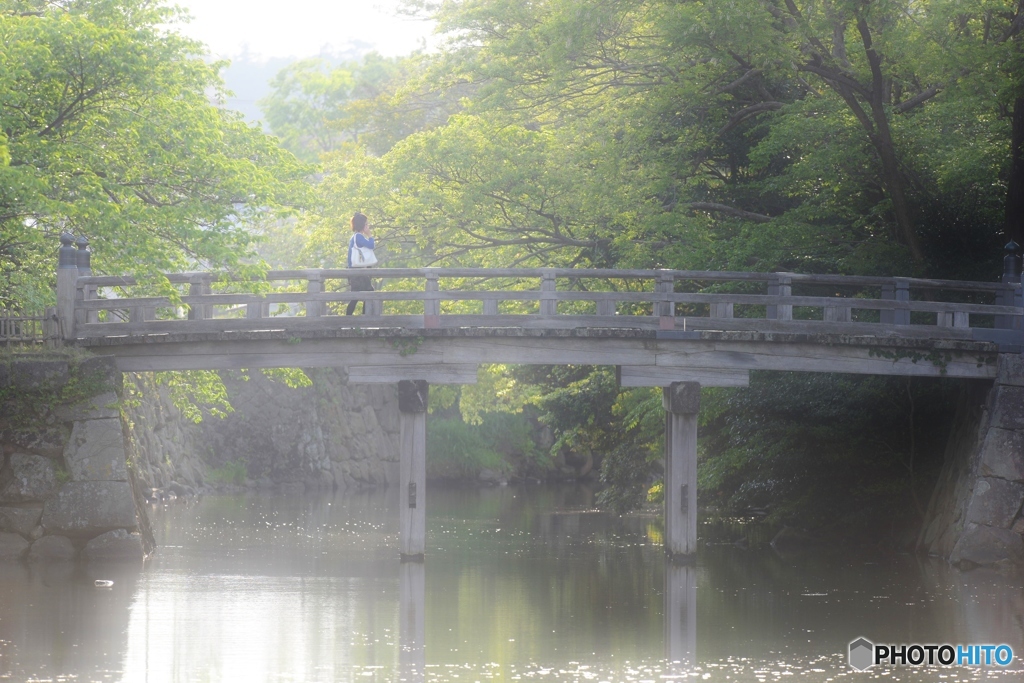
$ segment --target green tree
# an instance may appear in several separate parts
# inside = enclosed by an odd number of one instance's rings
[[[540,127],[559,127],[582,119],[594,121],[655,178],[661,212],[643,221],[648,229],[665,216],[684,226],[683,214],[696,212],[715,218],[716,262],[759,259],[769,267],[860,270],[869,265],[888,270],[926,269],[928,226],[936,200],[982,193],[969,218],[974,230],[985,229],[993,240],[992,220],[1003,200],[999,178],[1006,166],[1007,119],[998,115],[1006,97],[995,98],[1015,77],[1000,65],[1009,63],[1020,26],[1020,3],[975,1],[803,3],[795,0],[679,3],[626,0],[599,3],[559,0],[515,6],[495,1],[441,3],[435,15],[454,37],[453,56],[444,63],[452,83],[468,79],[482,86],[470,109],[513,114]],[[894,245],[906,258],[877,257]],[[625,125],[608,125],[617,111]]]
[[[449,118],[422,123],[407,110],[391,109],[406,122],[395,142],[381,147],[358,144],[326,158],[317,207],[303,218],[310,234],[307,255],[324,263],[340,262],[344,221],[357,208],[372,214],[392,265],[549,265],[895,274],[988,279],[998,272],[1000,233],[1017,205],[1005,199],[1024,184],[1019,169],[1024,126],[1010,126],[1020,99],[1020,31],[1024,24],[1024,5],[1017,0],[825,0],[703,0],[681,3],[664,0],[543,0],[526,4],[492,0],[450,0],[424,5],[451,41],[402,91],[450,103],[457,92],[461,99]],[[887,435],[925,398],[936,421],[951,406],[947,392],[907,388],[898,382],[829,377],[818,382],[766,375],[741,399],[708,403],[716,418],[703,427],[704,483],[725,503],[752,504],[738,493],[745,477],[772,484],[772,506],[804,491],[810,479],[794,475],[830,441],[844,444],[815,476],[833,476],[823,495],[802,498],[808,506],[820,505],[842,488],[847,465],[867,458],[898,480],[916,447],[891,438],[884,448],[852,437],[878,424]],[[657,454],[653,440],[661,406],[647,392],[616,392],[603,369],[575,369],[572,373],[531,379],[540,393],[527,392],[565,444],[605,451],[609,502],[625,508],[639,500]],[[861,494],[879,482],[865,482],[855,499],[876,506],[910,491],[920,494],[920,479],[904,479],[887,491]],[[821,419],[821,397],[837,387],[851,395],[827,417],[857,425],[855,433]],[[605,429],[629,417],[630,431]],[[785,392],[786,410],[776,405],[775,392]],[[736,477],[709,475],[728,471],[737,462]],[[887,405],[892,416],[881,416],[875,406]]]
[[[283,145],[305,161],[314,162],[326,154],[355,147],[365,149],[375,154],[383,154],[397,141],[418,130],[441,123],[454,105],[439,97],[437,91],[423,87],[420,81],[429,59],[418,54],[397,58],[386,58],[370,52],[360,60],[336,65],[325,59],[308,59],[295,62],[279,72],[270,83],[273,91],[259,103],[272,132],[281,138]]]
[[[251,235],[246,226],[251,218],[284,209],[302,196],[304,168],[272,138],[210,101],[224,98],[217,64],[206,64],[202,45],[172,31],[179,12],[144,0],[1,0],[0,5],[0,128],[10,162],[0,166],[0,300],[7,306],[35,306],[51,298],[54,247],[57,233],[65,230],[91,238],[94,250],[94,271],[155,277],[158,273],[200,267],[238,267],[252,261]]]

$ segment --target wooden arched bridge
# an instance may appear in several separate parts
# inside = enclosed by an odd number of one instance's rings
[[[994,378],[998,353],[1020,353],[1024,344],[1020,257],[1008,252],[1002,282],[980,282],[776,273],[655,270],[379,268],[369,271],[377,282],[376,292],[347,292],[347,278],[367,271],[320,269],[272,271],[258,280],[241,280],[219,272],[167,274],[172,291],[153,295],[154,287],[129,277],[91,276],[87,249],[65,236],[58,273],[58,330],[65,343],[113,356],[123,371],[345,366],[352,382],[398,382],[402,415],[401,485],[403,491],[401,551],[412,556],[423,554],[425,418],[427,383],[474,383],[480,363],[616,365],[622,386],[663,387],[667,414],[666,541],[670,553],[693,554],[696,537],[696,426],[700,386],[745,386],[753,369],[976,378]],[[344,316],[345,305],[352,300],[366,301],[364,315]]]

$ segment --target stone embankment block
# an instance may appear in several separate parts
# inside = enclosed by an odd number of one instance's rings
[[[1024,498],[1024,359],[1018,354],[1000,354],[997,376],[978,421],[977,436],[973,444],[966,441],[949,457],[930,511],[932,515],[922,536],[922,545],[930,551],[948,555],[950,561],[962,567],[983,566],[1024,566],[1024,518],[1020,515]]]
[[[76,552],[72,540],[64,536],[54,535],[48,535],[40,538],[33,543],[28,552],[28,561],[36,562],[67,561],[75,559]]]
[[[0,507],[0,531],[9,531],[17,533],[27,538],[32,536],[33,532],[39,525],[42,512],[42,507]]]
[[[10,532],[0,532],[0,561],[11,560],[19,560],[24,556],[30,544],[23,537],[18,534]]]
[[[89,541],[83,549],[82,554],[85,559],[100,561],[142,561],[145,555],[140,534],[136,533],[130,533],[123,529],[117,529],[98,536]]]
[[[0,474],[0,504],[17,503],[44,500],[58,488],[57,473],[57,464],[51,459],[43,456],[20,453],[15,453],[8,457],[7,466]]]
[[[117,528],[135,529],[137,525],[136,511],[129,482],[101,481],[68,482],[44,504],[41,522],[47,533],[84,537],[93,537]]]
[[[64,453],[64,459],[68,466],[73,481],[128,481],[126,462],[127,456],[121,426],[120,419],[105,418],[76,422]]]
[[[138,546],[139,552],[124,552],[119,555],[136,559],[142,558],[144,545],[137,529],[147,528],[144,511],[137,508],[133,494],[119,401],[123,381],[112,358],[56,355],[52,357],[10,356],[0,361],[0,400],[4,403],[0,415],[0,559],[27,559],[35,563],[76,559],[77,548],[114,531],[122,545]]]
[[[225,374],[224,381],[234,411],[222,419],[206,419],[196,425],[184,420],[167,395],[165,388],[152,386],[144,377],[129,376],[145,399],[129,409],[135,446],[140,455],[140,471],[147,488],[169,490],[176,484],[195,490],[216,482],[208,481],[209,472],[243,466],[250,486],[275,487],[295,491],[325,489],[358,489],[398,482],[399,426],[396,386],[390,385],[349,385],[346,372],[339,368],[307,369],[313,386],[293,388],[258,373],[251,373],[247,381]]]

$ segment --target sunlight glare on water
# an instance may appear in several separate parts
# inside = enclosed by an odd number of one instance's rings
[[[768,548],[744,550],[707,532],[696,567],[672,565],[662,555],[660,521],[654,516],[616,517],[593,510],[592,493],[585,488],[433,489],[429,492],[427,558],[424,563],[400,563],[397,556],[398,497],[396,491],[324,496],[219,496],[151,511],[160,549],[144,568],[0,565],[0,681],[218,682],[385,681],[725,681],[738,683],[864,681],[1024,681],[1024,592],[1019,583],[991,572],[958,573],[939,562],[910,556],[866,558],[854,553],[777,553]],[[1008,643],[1017,657],[1009,667],[931,667],[879,666],[860,673],[847,666],[846,645],[860,635],[881,643]],[[96,578],[114,580],[112,588],[97,590]]]

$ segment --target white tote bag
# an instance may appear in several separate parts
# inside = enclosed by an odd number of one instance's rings
[[[356,245],[356,235],[351,238],[352,261],[351,268],[364,268],[374,266],[378,262],[373,249],[368,247],[361,247]]]

